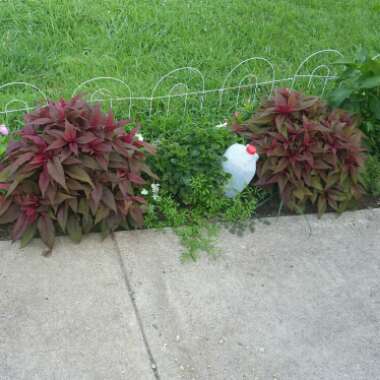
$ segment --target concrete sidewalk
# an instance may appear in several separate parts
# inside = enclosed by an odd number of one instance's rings
[[[89,379],[172,380],[176,379],[249,380],[357,380],[380,379],[380,209],[342,214],[338,219],[335,215],[326,215],[320,221],[315,216],[268,218],[267,223],[257,222],[255,234],[247,233],[241,237],[222,230],[218,242],[222,253],[215,258],[204,257],[195,263],[180,264],[181,246],[173,232],[152,230],[116,233],[115,238],[101,242],[97,235],[90,235],[78,246],[61,237],[52,256],[41,257],[42,245],[38,240],[22,251],[8,242],[0,242],[0,380],[37,379]]]

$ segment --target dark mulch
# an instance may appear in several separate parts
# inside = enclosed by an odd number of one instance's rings
[[[9,226],[0,225],[0,240],[9,240],[10,233],[9,229],[10,230]]]
[[[258,218],[263,217],[269,217],[281,215],[296,215],[295,213],[289,210],[284,207],[280,210],[280,204],[279,200],[276,196],[272,196],[272,197],[263,202],[263,204],[258,207],[256,211],[256,215]],[[368,195],[365,195],[355,204],[350,207],[349,210],[356,210],[376,208],[380,208],[380,197],[376,197]],[[316,208],[308,208],[305,212],[305,214],[313,214],[317,213]],[[334,212],[333,210],[329,210],[326,212]]]

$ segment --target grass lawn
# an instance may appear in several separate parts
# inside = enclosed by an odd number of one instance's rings
[[[0,71],[0,84],[15,81],[26,81],[37,85],[51,97],[69,96],[79,83],[96,76],[112,76],[128,82],[134,96],[149,96],[154,85],[161,76],[173,69],[184,66],[192,66],[201,70],[205,77],[205,88],[219,88],[231,68],[246,58],[260,56],[270,59],[275,65],[276,77],[290,77],[304,58],[315,51],[328,48],[337,49],[348,55],[360,44],[374,52],[379,49],[380,31],[378,27],[380,3],[373,0],[249,0],[196,0],[192,1],[176,0],[140,0],[136,1],[118,0],[40,0],[10,0],[0,2],[0,54],[2,63]],[[14,96],[28,96],[22,87],[13,87],[1,91],[0,98],[1,109]],[[123,87],[108,83],[107,88],[118,96],[128,95]],[[134,112],[146,110],[149,104],[143,101],[136,101]],[[263,78],[267,75],[263,65],[257,65],[254,72]],[[116,107],[125,114],[128,105],[120,104]],[[207,107],[205,113],[214,113],[214,107]]]

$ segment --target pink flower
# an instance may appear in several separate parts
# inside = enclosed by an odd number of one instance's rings
[[[0,135],[4,135],[5,136],[9,134],[9,131],[5,124],[0,124]]]

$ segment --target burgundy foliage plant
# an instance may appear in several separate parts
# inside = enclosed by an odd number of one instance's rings
[[[317,97],[305,96],[300,93],[286,89],[277,89],[273,97],[264,102],[249,120],[241,120],[237,114],[231,126],[235,132],[246,137],[257,146],[260,157],[257,170],[258,180],[257,185],[277,185],[282,201],[288,208],[298,212],[303,212],[305,207],[308,203],[317,206],[319,214],[324,213],[328,206],[340,212],[344,210],[352,200],[358,198],[361,194],[361,187],[359,181],[359,170],[363,163],[362,134],[358,128],[356,120],[342,110],[331,110]]]
[[[0,224],[12,223],[11,237],[25,245],[38,233],[50,250],[53,246],[57,229],[68,234],[75,241],[80,241],[82,235],[97,227],[105,235],[119,227],[142,227],[146,201],[140,194],[141,188],[149,178],[155,177],[145,162],[146,153],[154,154],[154,147],[136,138],[136,127],[129,132],[125,132],[126,120],[116,121],[111,111],[106,114],[102,113],[99,105],[91,106],[78,96],[68,101],[51,102],[46,106],[26,115],[24,128],[19,132],[19,140],[10,142],[0,167]]]

